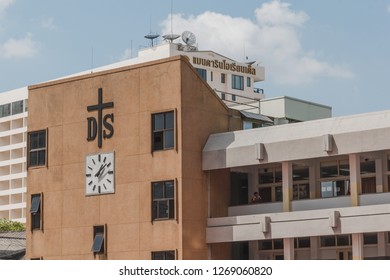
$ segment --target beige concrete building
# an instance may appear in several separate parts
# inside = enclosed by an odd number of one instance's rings
[[[239,113],[229,110],[207,83],[197,74],[186,58],[178,56],[171,58],[29,86],[28,177],[27,258],[64,259],[209,259],[210,254],[206,240],[206,223],[208,215],[209,196],[217,195],[208,190],[208,176],[202,169],[202,150],[210,134],[238,129],[243,125]]]

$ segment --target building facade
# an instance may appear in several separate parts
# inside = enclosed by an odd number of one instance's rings
[[[27,139],[27,241],[26,258],[61,259],[349,259],[386,258],[390,255],[389,196],[390,156],[390,112],[383,112],[335,118],[330,118],[331,107],[286,97],[270,99],[252,100],[250,104],[258,104],[259,113],[242,109],[239,101],[231,107],[209,81],[222,74],[215,70],[201,71],[188,55],[174,56],[169,52],[174,44],[167,44],[165,59],[152,48],[147,59],[142,55],[136,60],[124,62],[29,87],[29,121]],[[260,193],[259,203],[249,203],[253,192]],[[267,127],[245,130],[256,127],[250,120],[262,122]],[[199,63],[214,68],[210,59],[202,58]],[[270,125],[298,121],[303,122],[279,126]]]
[[[64,259],[209,259],[205,228],[208,215],[208,176],[202,169],[202,150],[210,134],[239,129],[242,125],[239,113],[229,109],[183,56],[179,56],[151,62],[29,86],[28,167],[28,180],[27,258]]]
[[[241,112],[242,124],[242,129],[247,129],[284,123],[330,117],[332,112],[330,107],[288,97],[266,99],[262,90],[255,87],[255,82],[263,81],[265,77],[264,68],[254,62],[246,63],[240,63],[212,51],[199,51],[194,47],[176,43],[167,43],[140,50],[138,57],[64,77],[56,80],[65,79],[93,73],[97,73],[179,55],[183,55],[196,70],[197,74],[202,77],[229,108],[235,109]],[[26,152],[27,142],[26,134],[27,128],[27,111],[28,89],[26,87],[0,94],[0,125],[1,129],[0,146],[0,218],[5,218],[26,223],[26,174],[27,156]],[[24,106],[22,111],[14,106]]]
[[[27,111],[27,101],[28,93],[27,88],[22,88],[0,94],[0,219],[4,218],[17,221],[24,223],[26,222],[26,179],[27,173],[26,163],[27,149],[26,145],[28,112]]]
[[[390,255],[390,195],[389,191],[390,171],[390,111],[381,112],[311,121],[286,125],[211,135],[203,151],[203,169],[209,172],[211,192],[225,192],[231,194],[218,203],[220,212],[225,204],[223,212],[211,213],[207,228],[207,243],[211,245],[212,251],[211,256],[217,258],[283,259],[388,259]],[[262,197],[257,203],[249,203],[248,197],[256,191]]]

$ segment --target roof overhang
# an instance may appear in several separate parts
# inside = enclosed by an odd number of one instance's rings
[[[379,112],[326,119],[246,130],[216,134],[210,135],[203,151],[203,170],[208,170],[228,168],[276,162],[290,161],[348,154],[377,151],[390,149],[390,111]]]

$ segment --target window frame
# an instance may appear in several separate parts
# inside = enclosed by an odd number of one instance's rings
[[[376,232],[372,232],[374,233],[363,233],[363,245],[366,246],[377,246],[378,244],[378,233]]]
[[[310,249],[311,247],[311,241],[310,237],[296,237],[298,238],[294,238],[294,248],[295,250],[304,249]]]
[[[318,168],[319,176],[320,176],[318,180],[319,184],[319,194],[320,198],[328,198],[344,196],[350,196],[350,172],[349,159],[340,158],[338,159],[328,160],[319,162]],[[335,169],[335,174],[324,175],[323,167],[325,168],[334,167]],[[338,184],[341,182],[343,182],[343,189],[344,189],[343,193],[340,192],[341,188]],[[324,191],[324,188],[328,188],[331,187],[331,190]],[[326,195],[326,193],[331,193],[331,195]],[[328,186],[325,184],[329,184]]]
[[[195,68],[195,69],[197,73],[202,79],[203,80],[206,82],[207,82],[207,69],[201,68]]]
[[[151,130],[152,134],[151,145],[151,149],[152,153],[154,152],[170,150],[176,149],[176,145],[177,141],[176,136],[176,115],[177,117],[176,109],[172,110],[157,112],[151,114]],[[162,129],[157,129],[155,126],[155,116],[157,116],[158,115],[163,115],[164,121],[164,125]],[[166,133],[170,132],[173,131],[173,145],[171,146],[166,147],[165,139]],[[167,124],[166,122],[167,118],[168,117],[166,116],[171,113],[173,114],[173,127],[171,128],[167,128]],[[162,147],[156,147],[155,135],[157,134],[161,134],[162,142]]]
[[[292,196],[292,200],[295,200],[310,199],[310,167],[305,165],[303,165],[293,164],[293,179]]]
[[[47,167],[48,165],[48,129],[42,129],[44,130],[40,130],[28,132],[27,146],[28,150],[27,155],[27,167],[30,168],[34,168]],[[32,150],[30,146],[31,142],[31,136],[35,134],[42,134],[40,133],[45,133],[44,139],[45,137],[45,146],[43,147],[38,147],[33,149]],[[32,153],[38,153],[37,158],[37,164],[31,165],[31,161],[30,163]],[[39,153],[44,150],[44,162],[43,164],[39,164]],[[38,142],[39,144],[39,139]]]
[[[352,246],[352,235],[350,234],[341,234],[337,235],[329,235],[319,236],[319,247],[322,248],[339,248],[343,247],[344,248],[348,248]],[[327,246],[324,244],[326,238],[332,238],[334,241],[334,245],[331,245]],[[340,238],[344,238],[347,237],[348,239],[348,243],[347,245],[343,244],[339,244],[342,239]]]
[[[247,82],[246,86],[250,88],[252,84],[251,79],[251,77],[246,77],[247,79],[246,78]]]
[[[8,104],[4,104],[0,105],[0,118],[8,117],[12,115],[11,108],[12,110],[12,104],[10,103],[6,103]]]
[[[37,193],[31,195],[30,210],[29,209],[30,217],[30,227],[31,231],[38,230],[43,230],[43,193]],[[35,204],[39,204],[37,206],[33,204],[34,200],[34,198],[38,198],[38,202],[35,202]],[[35,208],[33,209],[34,206],[36,206],[36,210]]]
[[[19,101],[12,102],[11,105],[11,114],[14,115],[19,114],[24,112],[24,100],[17,100]],[[17,111],[16,109],[18,109],[16,108],[21,109],[21,111]],[[20,107],[20,103],[21,104],[21,108],[17,108]],[[15,112],[16,111],[18,112]]]
[[[221,83],[224,84],[226,83],[226,73],[221,73]]]
[[[244,76],[232,74],[232,89],[238,90],[242,90],[243,92],[244,88]]]
[[[93,252],[94,256],[99,255],[106,255],[107,251],[107,233],[106,235],[107,229],[107,225],[105,224],[103,225],[97,225],[93,226],[93,240],[91,250]],[[102,239],[100,246],[99,245],[99,250],[95,250],[95,243],[98,242],[97,237],[101,237]]]
[[[258,171],[258,191],[263,200],[259,203],[264,203],[281,202],[283,201],[282,178],[282,167],[280,166],[270,166],[272,167],[268,167],[260,168]],[[266,201],[263,199],[265,199],[264,195],[262,196],[262,194],[267,188],[270,189],[271,199],[271,201]],[[261,178],[263,173],[264,174],[267,173],[271,175],[272,177],[272,181],[270,181],[262,182]]]
[[[169,220],[175,220],[176,218],[177,202],[176,180],[164,180],[162,181],[156,181],[151,183],[151,216],[152,222],[156,221]],[[154,188],[156,184],[161,184],[162,188],[162,196],[164,197],[158,198],[154,198]],[[167,212],[167,216],[165,217],[160,216],[160,205],[166,202]],[[171,197],[166,197],[166,184],[172,184],[173,188],[173,193]],[[156,204],[156,209],[155,207]]]
[[[277,238],[275,239],[269,239],[259,240],[258,243],[258,250],[261,251],[274,251],[283,250],[284,248],[284,243],[283,239]],[[263,247],[262,244],[269,244],[271,248],[261,248]]]
[[[168,250],[164,251],[152,251],[151,254],[151,260],[175,260],[177,259],[177,255],[176,250]],[[157,258],[154,256],[158,254],[161,254],[162,258]],[[168,254],[174,255],[173,256],[173,258],[167,258]]]

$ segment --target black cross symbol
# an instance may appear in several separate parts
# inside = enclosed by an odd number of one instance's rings
[[[95,111],[97,110],[98,112],[98,147],[101,148],[102,146],[103,131],[102,130],[102,113],[103,109],[109,108],[113,108],[114,107],[114,103],[112,102],[103,103],[103,92],[102,88],[99,88],[98,91],[98,104],[96,105],[92,105],[87,107],[88,112]]]

